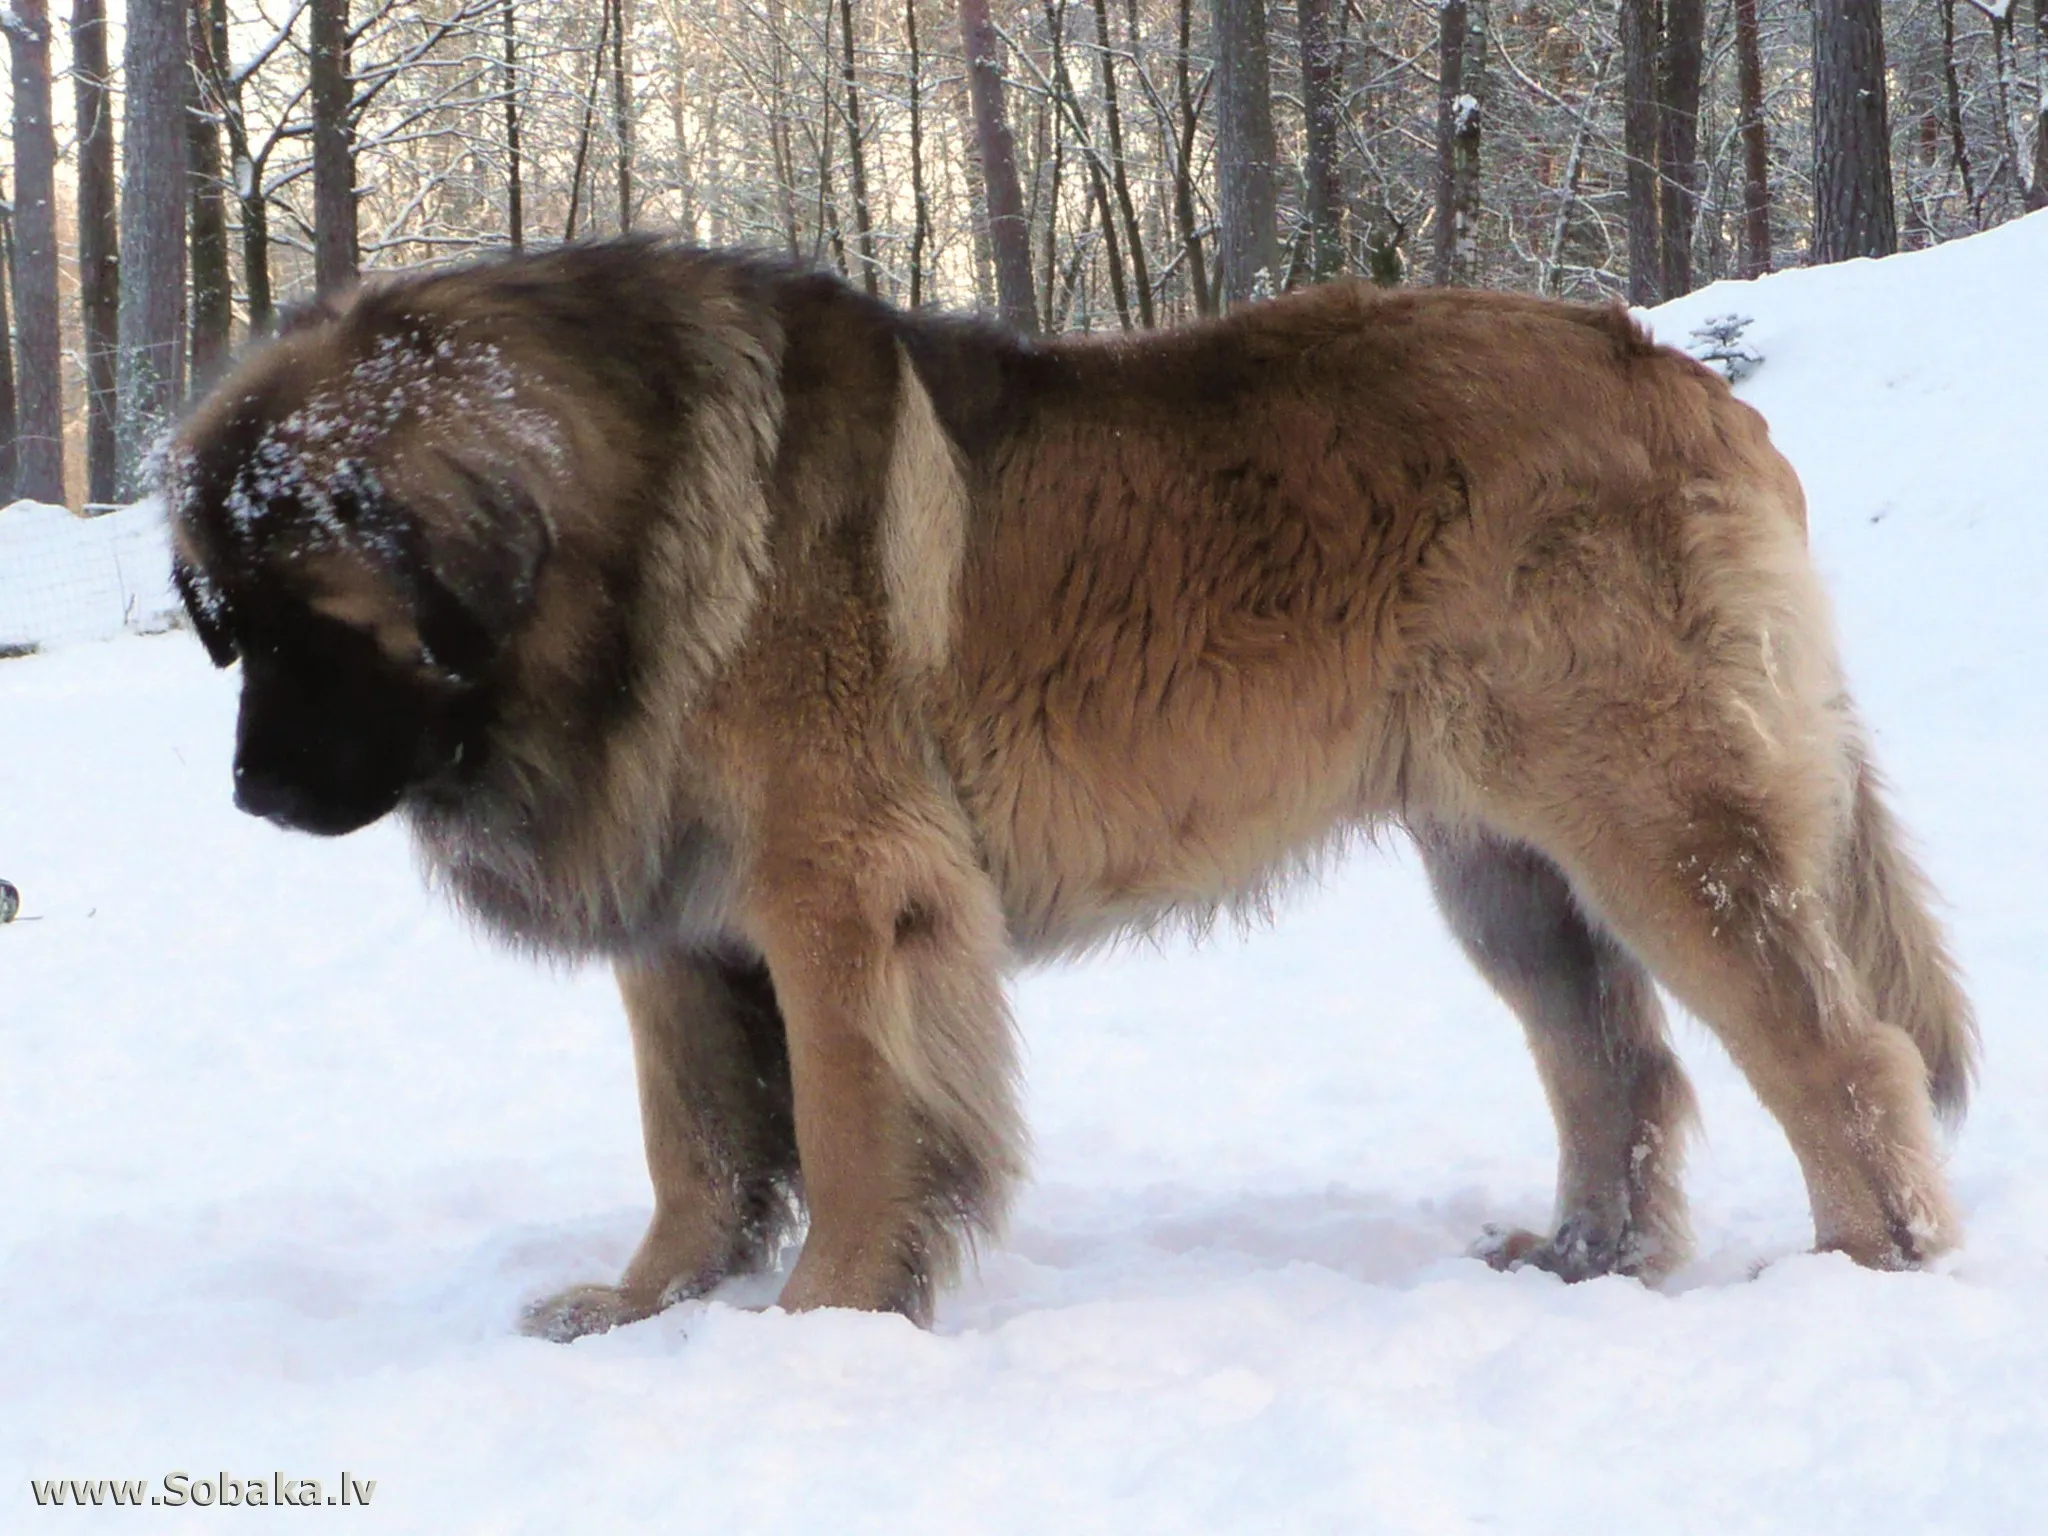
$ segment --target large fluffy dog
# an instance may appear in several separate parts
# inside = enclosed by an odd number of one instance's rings
[[[332,835],[400,809],[460,903],[519,944],[615,964],[633,1031],[656,1214],[623,1279],[539,1304],[533,1326],[563,1337],[638,1317],[761,1261],[798,1193],[810,1228],[783,1304],[927,1311],[966,1240],[996,1224],[1023,1162],[1004,968],[1259,895],[1346,832],[1392,822],[1413,831],[1457,938],[1524,1023],[1561,1132],[1556,1230],[1502,1243],[1496,1261],[1657,1278],[1688,1249],[1679,1169],[1693,1098],[1666,1041],[1653,976],[1716,1030],[1791,1138],[1809,1184],[1818,1242],[1880,1268],[1918,1264],[1957,1241],[1930,1110],[1959,1111],[1971,1076],[1972,1027],[1916,871],[1900,852],[1840,676],[1793,472],[1717,376],[1646,339],[1622,313],[1496,296],[1330,286],[1166,335],[1034,344],[975,323],[903,314],[774,260],[634,241],[379,281],[258,350],[190,417],[168,456],[179,583],[214,659],[243,662],[235,794],[249,812]]]

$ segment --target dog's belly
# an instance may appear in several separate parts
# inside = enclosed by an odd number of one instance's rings
[[[1038,716],[1030,727],[1007,736],[985,729],[975,734],[986,751],[955,777],[1004,907],[1014,948],[1025,958],[1053,955],[1177,921],[1203,925],[1221,909],[1257,910],[1281,881],[1308,868],[1337,841],[1398,810],[1400,745],[1389,710],[1329,706],[1270,690],[1246,695],[1247,703],[1177,720],[1154,719],[1091,732],[1083,722]]]

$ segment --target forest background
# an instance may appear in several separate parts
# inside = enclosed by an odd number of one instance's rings
[[[1719,278],[1937,244],[2048,205],[2048,0],[964,0],[135,0],[10,3],[0,11],[11,54],[0,261],[0,496],[100,508],[137,494],[149,443],[241,340],[369,270],[640,229],[788,252],[900,304],[989,309],[1029,332],[1164,326],[1340,274],[1656,304]]]

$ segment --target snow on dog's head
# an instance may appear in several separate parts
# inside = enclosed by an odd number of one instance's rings
[[[375,285],[258,346],[191,414],[164,447],[157,470],[170,512],[175,580],[196,629],[217,664],[244,663],[236,774],[237,803],[282,824],[323,833],[347,832],[394,809],[410,789],[457,768],[473,744],[477,697],[506,635],[530,602],[534,576],[553,538],[547,509],[530,487],[555,483],[565,454],[553,417],[524,398],[519,373],[493,335],[438,312],[430,280]]]

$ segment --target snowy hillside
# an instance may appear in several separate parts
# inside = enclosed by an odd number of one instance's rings
[[[1462,1253],[1485,1222],[1542,1223],[1550,1202],[1553,1132],[1517,1026],[1456,955],[1405,852],[1360,855],[1266,931],[1030,975],[1019,986],[1037,1161],[1010,1234],[921,1334],[897,1318],[747,1311],[760,1288],[564,1348],[512,1332],[525,1298],[618,1268],[649,1209],[625,1025],[604,973],[553,974],[483,945],[426,894],[394,827],[330,843],[278,834],[228,803],[235,688],[188,635],[118,638],[0,662],[0,874],[22,888],[24,919],[0,931],[0,1531],[271,1529],[272,1518],[203,1510],[38,1511],[30,1479],[321,1479],[323,1498],[375,1479],[370,1505],[329,1516],[331,1529],[370,1532],[1658,1532],[2026,1532],[2048,1519],[2048,670],[2048,459],[2034,429],[2048,344],[2048,214],[1934,252],[1708,289],[1653,317],[1665,340],[1734,310],[1766,362],[1743,386],[1804,474],[1853,681],[1948,915],[1984,1023],[1985,1083],[1951,1161],[1969,1245],[1934,1274],[1876,1275],[1812,1254],[1806,1200],[1785,1141],[1702,1029],[1678,1025],[1706,1122],[1689,1179],[1701,1256],[1665,1289],[1494,1273]]]

